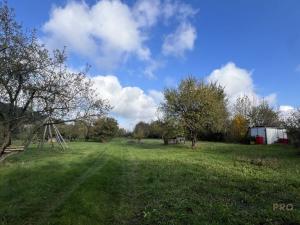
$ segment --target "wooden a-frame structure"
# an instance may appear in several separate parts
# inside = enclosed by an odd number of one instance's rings
[[[68,147],[64,139],[50,116],[44,120],[43,127],[44,128],[43,131],[42,138],[39,143],[38,148],[40,149],[44,148],[43,147],[46,140],[48,143],[51,143],[51,146],[54,147],[55,140],[57,144],[58,143],[61,149],[64,150]]]

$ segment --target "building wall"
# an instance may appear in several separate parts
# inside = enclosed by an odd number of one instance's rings
[[[287,131],[284,129],[275,128],[265,127],[254,127],[250,129],[250,135],[253,137],[260,136],[264,137],[264,140],[266,144],[272,144],[276,143],[279,139],[287,139]]]
[[[265,127],[254,127],[250,129],[250,133],[251,137],[261,136],[264,137],[264,141],[266,141],[266,138]]]
[[[266,134],[267,140],[267,144],[272,144],[278,141],[278,134],[277,130],[279,129],[275,128],[266,128]]]

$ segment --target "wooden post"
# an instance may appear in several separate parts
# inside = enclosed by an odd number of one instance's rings
[[[44,144],[44,141],[46,137],[47,127],[47,125],[45,125],[45,127],[43,135],[41,142],[40,149],[42,149]]]
[[[53,124],[53,126],[57,133],[60,138],[60,139],[63,143],[66,148],[68,147],[64,139],[60,133],[57,127]]]
[[[57,131],[57,129],[55,129],[54,125],[52,125],[55,133],[57,142],[58,142],[62,149],[63,151],[64,149],[64,147],[60,139],[59,135]]]

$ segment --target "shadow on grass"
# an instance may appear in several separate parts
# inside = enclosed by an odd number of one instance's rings
[[[300,200],[299,192],[300,181],[288,177],[283,173],[277,173],[272,175],[254,174],[255,171],[241,172],[244,168],[240,165],[226,169],[209,158],[204,162],[189,160],[188,155],[184,158],[168,158],[169,151],[165,151],[165,158],[158,157],[149,159],[143,152],[118,150],[112,152],[106,151],[102,158],[96,156],[101,153],[96,152],[86,157],[67,155],[63,158],[52,158],[55,154],[51,152],[35,154],[31,162],[28,151],[27,162],[12,161],[16,166],[1,175],[0,184],[0,212],[2,224],[39,224],[41,217],[49,224],[126,224],[130,225],[155,224],[220,224],[224,225],[245,224],[300,224],[299,204]],[[130,144],[118,142],[113,146],[144,150],[160,148],[164,146],[158,143]],[[279,203],[294,204],[295,211],[272,211],[273,203]],[[173,145],[162,149],[174,149]]]

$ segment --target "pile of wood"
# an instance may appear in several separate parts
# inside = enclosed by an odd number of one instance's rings
[[[17,152],[24,151],[24,146],[10,146],[6,148],[4,152],[6,153]]]
[[[168,144],[177,144],[184,143],[185,145],[185,137],[175,137],[171,138],[168,138],[167,140]]]

